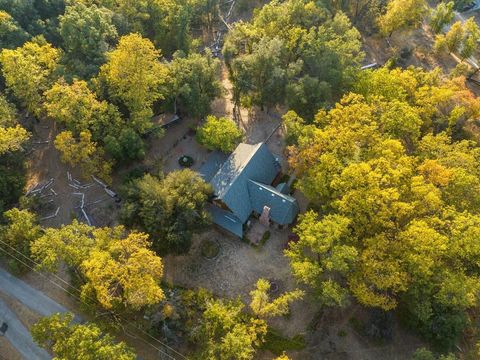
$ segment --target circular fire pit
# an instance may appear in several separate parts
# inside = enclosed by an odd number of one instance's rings
[[[202,242],[201,247],[201,252],[202,256],[208,259],[215,259],[218,255],[220,251],[220,246],[217,241],[207,239]]]
[[[179,165],[185,168],[190,168],[194,163],[194,162],[193,158],[187,155],[184,155],[180,157],[178,161]]]

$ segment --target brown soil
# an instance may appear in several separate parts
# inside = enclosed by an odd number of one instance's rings
[[[51,179],[55,180],[51,187],[56,195],[51,194],[48,190],[42,193],[52,195],[41,201],[51,201],[41,209],[38,215],[40,219],[47,217],[55,213],[59,207],[58,215],[52,219],[41,220],[42,225],[46,227],[59,227],[70,223],[76,218],[85,223],[85,219],[79,208],[80,202],[80,196],[72,193],[85,193],[86,212],[94,226],[104,226],[111,225],[113,220],[112,214],[116,206],[112,198],[107,195],[101,186],[89,179],[84,178],[78,169],[73,169],[61,161],[60,156],[53,143],[58,131],[56,124],[52,121],[45,120],[40,123],[34,123],[32,128],[33,138],[33,147],[28,157],[28,176],[26,189],[31,189],[36,185],[45,183]],[[76,189],[71,186],[75,182],[67,180],[67,170],[71,173],[73,178],[84,184],[91,183],[94,185],[87,189]],[[92,203],[102,199],[102,203],[92,204]],[[48,141],[48,144],[39,144],[37,143]]]
[[[3,360],[22,360],[22,358],[20,355],[11,344],[5,337],[0,336],[0,359]]]
[[[365,64],[377,62],[382,67],[390,58],[399,56],[403,49],[408,49],[412,54],[403,62],[396,64],[405,67],[412,66],[425,68],[429,71],[439,66],[446,73],[450,72],[457,64],[456,60],[450,56],[435,56],[432,51],[432,47],[434,42],[434,37],[426,25],[421,28],[406,32],[394,32],[391,38],[384,38],[377,35],[362,38],[363,48],[366,55]]]
[[[283,250],[289,234],[289,230],[277,230],[270,228],[271,236],[262,247],[254,247],[216,229],[212,229],[195,237],[192,248],[186,256],[169,256],[164,258],[165,270],[165,279],[169,283],[190,288],[204,288],[211,291],[216,295],[231,298],[240,297],[247,305],[249,301],[249,293],[259,278],[274,280],[279,286],[279,293],[291,290],[297,287],[291,275],[287,260],[283,255]],[[316,307],[306,300],[295,303],[292,307],[291,315],[288,319],[282,318],[272,320],[270,324],[288,336],[293,336],[304,331],[306,326],[315,313]],[[204,239],[214,240],[220,244],[220,250],[218,256],[212,260],[204,258],[201,254],[201,244]]]

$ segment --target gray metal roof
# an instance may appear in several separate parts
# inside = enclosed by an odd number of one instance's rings
[[[271,220],[280,225],[284,225],[292,223],[298,213],[299,209],[296,199],[288,195],[282,193],[273,187],[268,185],[262,184],[258,182],[250,180],[248,183],[248,187],[250,195],[250,201],[253,208],[257,213],[261,214],[265,206],[270,207],[270,213],[269,213]]]
[[[211,214],[213,222],[214,223],[227,230],[237,236],[241,238],[243,237],[243,223],[230,212],[222,209],[214,205],[209,204],[206,208],[209,213]]]
[[[264,143],[254,145],[240,144],[234,152],[230,155],[210,181],[213,187],[216,198],[222,201],[230,210],[230,212],[213,205],[208,208],[212,216],[214,223],[240,237],[243,237],[243,225],[248,219],[253,211],[261,214],[265,206],[270,207],[270,218],[277,224],[284,225],[292,223],[299,211],[296,199],[281,192],[289,190],[287,184],[280,184],[277,189],[270,185],[281,170],[280,164]],[[210,177],[213,164],[206,164],[205,169],[200,171],[205,179]]]
[[[280,170],[280,165],[264,143],[260,143],[255,145],[245,144],[240,144],[225,162],[216,175],[212,178],[211,183],[214,189],[215,196],[223,201],[236,216],[240,220],[244,223],[249,217],[253,209],[250,200],[250,195],[248,189],[248,181],[252,180],[267,184],[271,184]]]
[[[206,182],[210,182],[215,175],[217,173],[228,157],[225,153],[218,151],[213,151],[209,156],[205,163],[200,167],[199,172],[202,177]]]

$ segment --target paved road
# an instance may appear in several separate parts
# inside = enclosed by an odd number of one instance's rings
[[[7,271],[0,267],[0,291],[10,296],[40,315],[47,316],[57,313],[69,312],[67,309],[31,286],[7,272]],[[38,347],[33,341],[29,332],[18,319],[15,314],[4,302],[0,300],[0,323],[6,321],[9,327],[6,333],[6,337],[21,355],[25,360],[38,360],[51,359],[48,353]],[[80,317],[76,316],[74,321],[81,322]]]
[[[52,358],[47,352],[35,344],[28,329],[21,323],[14,312],[9,308],[5,302],[0,299],[0,324],[5,321],[8,325],[8,330],[6,331],[5,336],[16,349],[23,358],[27,360],[48,360]]]
[[[45,295],[41,292],[33,288],[23,281],[15,277],[2,268],[0,268],[0,290],[6,294],[16,299],[24,305],[42,316],[48,316],[55,313],[63,313],[68,311],[67,309]]]

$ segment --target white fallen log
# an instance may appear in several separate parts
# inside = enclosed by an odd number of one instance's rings
[[[91,222],[84,209],[82,207],[81,210],[86,220],[88,225],[91,226]]]
[[[28,190],[27,189],[26,196],[28,196],[34,192],[35,191],[37,191],[38,184],[35,184],[35,185]]]
[[[107,196],[105,197],[100,199],[89,203],[85,204],[85,207],[97,204],[105,201],[111,198],[109,197],[111,196]]]
[[[41,188],[41,192],[42,191],[46,189],[51,186],[54,182],[55,181],[54,178],[52,178]]]
[[[81,187],[76,186],[78,185],[70,184],[70,183],[67,185],[77,190],[81,189],[79,188]]]
[[[51,142],[47,141],[38,141],[34,142],[31,143],[38,145],[44,144],[48,144]]]
[[[113,198],[117,197],[117,194],[111,190],[105,187],[104,189],[107,194]]]
[[[55,196],[51,193],[49,193],[39,196],[40,199],[48,197],[50,197]]]
[[[41,218],[40,221],[51,219],[56,217],[56,215],[57,217],[60,209],[60,207],[58,207],[54,214],[46,217]]]
[[[103,187],[105,188],[108,186],[104,183],[99,179],[93,175],[92,174],[92,179]]]

